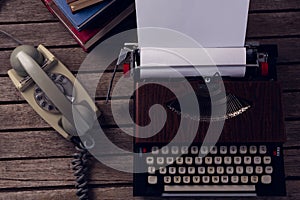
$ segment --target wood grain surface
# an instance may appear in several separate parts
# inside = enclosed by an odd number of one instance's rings
[[[0,34],[0,200],[64,200],[75,200],[74,179],[70,163],[74,149],[73,145],[64,139],[39,117],[25,101],[8,78],[7,72],[10,68],[9,59],[11,53],[17,44],[13,41]],[[279,53],[278,62],[278,76],[283,88],[282,98],[287,140],[284,147],[285,170],[287,181],[287,197],[261,199],[295,200],[300,199],[300,132],[300,7],[300,0],[252,0],[250,5],[249,24],[247,34],[247,41],[258,41],[264,44],[277,44]],[[50,14],[41,1],[35,0],[0,0],[0,29],[8,32],[25,43],[33,45],[43,44],[72,71],[76,75],[86,55],[59,21]],[[106,119],[104,123],[104,132],[109,139],[121,148],[128,151],[132,151],[132,137],[128,136],[121,128],[131,132],[134,130],[131,124],[116,125],[111,110],[111,104],[105,104],[104,100],[109,82],[112,75],[113,66],[100,66],[109,68],[105,71],[96,65],[85,70],[85,86],[92,96],[96,97],[97,104],[103,112]],[[132,175],[114,170],[94,160],[91,170],[91,179],[93,199],[161,199],[159,198],[133,198],[132,193]],[[114,102],[119,110],[124,108],[124,101],[122,95]],[[109,151],[102,152],[101,156],[118,156]],[[122,75],[119,70],[115,80],[114,85]],[[100,75],[102,81],[95,83]],[[91,86],[93,81],[96,86],[96,90]],[[130,107],[132,113],[132,101]]]

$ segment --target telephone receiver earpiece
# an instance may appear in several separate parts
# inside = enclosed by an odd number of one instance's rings
[[[38,48],[27,45],[21,45],[14,50],[11,55],[10,60],[13,69],[8,71],[9,76],[15,85],[20,91],[23,96],[39,115],[53,127],[57,131],[66,138],[70,139],[75,136],[82,136],[88,133],[92,128],[100,115],[100,112],[89,95],[80,83],[75,78],[73,74],[43,46],[39,44]]]
[[[28,75],[26,71],[22,65],[20,61],[17,57],[18,53],[23,52],[30,56],[33,60],[41,66],[44,62],[44,57],[34,46],[28,45],[21,45],[14,49],[10,57],[10,63],[13,69],[17,72],[19,76],[24,77]]]

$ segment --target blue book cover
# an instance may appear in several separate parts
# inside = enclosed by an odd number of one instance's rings
[[[69,6],[66,1],[67,0],[54,0],[55,3],[68,19],[73,25],[76,29],[80,30],[85,26],[86,26],[99,14],[108,7],[116,0],[107,0],[103,2],[93,6],[89,7],[78,12],[74,14],[72,12]]]

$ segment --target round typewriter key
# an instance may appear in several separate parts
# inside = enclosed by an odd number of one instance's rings
[[[157,176],[148,176],[148,183],[151,184],[157,184]]]
[[[263,145],[259,147],[259,153],[262,154],[266,154],[267,152],[267,147],[264,145]]]
[[[269,166],[265,167],[265,173],[270,174],[274,173],[273,172],[273,167],[272,166]]]
[[[230,146],[230,154],[236,154],[237,152],[237,146]]]
[[[257,152],[257,147],[255,146],[250,146],[250,154],[256,154]]]
[[[251,164],[251,157],[249,156],[245,156],[244,159],[244,164],[248,164],[247,165]]]
[[[188,167],[188,174],[195,174],[195,167]]]
[[[220,149],[220,153],[223,154],[227,154],[227,146],[221,146]]]
[[[203,176],[202,178],[202,182],[205,183],[209,183],[210,181],[210,177],[208,176]]]
[[[231,182],[234,183],[238,183],[239,181],[239,177],[237,176],[232,176],[231,178]]]
[[[148,173],[151,174],[155,174],[155,168],[156,167],[150,166],[148,168]]]
[[[179,176],[174,176],[174,183],[181,183],[181,177]]]
[[[232,158],[227,156],[227,157],[224,158],[224,162],[227,166],[228,165],[232,163]]]
[[[245,184],[248,183],[248,176],[241,176],[241,182]]]
[[[246,154],[247,152],[247,147],[245,146],[240,146],[240,153],[242,154]]]
[[[180,175],[181,174],[185,174],[186,172],[186,168],[184,167],[179,167],[178,171]]]
[[[193,176],[193,183],[200,183],[200,177],[198,176]]]
[[[263,167],[261,166],[256,166],[255,171],[256,174],[262,174],[263,172]]]
[[[261,182],[264,184],[270,184],[272,181],[272,177],[269,175],[265,175],[261,177]]]
[[[219,183],[219,176],[213,176],[212,178],[212,182],[216,184]]]
[[[233,174],[234,172],[234,168],[231,166],[226,168],[226,173],[229,174]]]
[[[171,183],[171,177],[169,176],[165,176],[164,179],[164,183],[168,184]]]
[[[190,176],[184,176],[183,178],[183,182],[186,184],[190,183]]]
[[[228,183],[229,179],[229,177],[227,176],[221,176],[221,182],[224,183]]]
[[[251,176],[251,183],[258,183],[258,176]]]
[[[265,156],[263,159],[264,164],[270,164],[271,162],[271,157],[269,156]]]
[[[166,174],[167,170],[166,167],[160,167],[159,169],[159,173],[162,174]]]

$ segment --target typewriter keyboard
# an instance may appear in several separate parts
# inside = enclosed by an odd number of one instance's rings
[[[174,146],[170,147],[166,146],[160,147],[156,146],[148,147],[141,147],[137,150],[141,153],[135,161],[142,162],[146,172],[140,177],[144,177],[145,186],[149,188],[145,191],[151,191],[151,188],[161,191],[161,193],[177,193],[181,194],[194,192],[199,193],[223,193],[238,192],[247,193],[251,192],[256,193],[261,191],[257,187],[265,188],[263,190],[271,190],[275,188],[279,185],[278,181],[284,180],[282,157],[282,148],[279,146],[260,144],[258,145],[229,145],[207,146]],[[137,182],[143,179],[136,178]],[[144,157],[143,152],[147,152]]]

